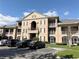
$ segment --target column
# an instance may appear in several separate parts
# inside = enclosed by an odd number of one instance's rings
[[[57,23],[58,19],[56,17],[55,21],[55,25],[57,28]]]
[[[79,32],[79,24],[78,26],[78,34]]]
[[[78,36],[79,34],[79,24],[78,26]],[[79,44],[79,39],[78,40],[77,44],[78,42]],[[79,36],[77,37],[79,38]]]

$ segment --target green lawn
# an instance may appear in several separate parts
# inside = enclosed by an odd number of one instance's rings
[[[51,47],[58,48],[66,48],[68,50],[60,51],[56,54],[59,56],[61,56],[71,55],[75,58],[79,58],[79,46],[68,47],[67,45],[59,45],[51,44],[47,44],[47,47],[53,48]]]

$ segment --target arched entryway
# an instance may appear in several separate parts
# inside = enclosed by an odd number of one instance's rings
[[[68,42],[68,36],[63,36],[62,39],[62,43],[67,44]]]
[[[32,21],[31,26],[31,30],[36,30],[36,22],[34,21]]]
[[[50,43],[56,43],[56,38],[54,36],[50,36],[49,40],[50,38]]]
[[[79,39],[78,36],[72,36],[72,44],[76,44],[79,43]]]

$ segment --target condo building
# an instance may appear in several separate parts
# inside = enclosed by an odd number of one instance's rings
[[[52,43],[68,43],[68,40],[71,39],[70,41],[74,44],[79,43],[79,21],[78,20],[74,20],[72,19],[71,21],[67,20],[69,21],[64,20],[66,21],[61,21],[58,16],[50,16],[44,15],[40,13],[36,12],[33,12],[28,15],[22,18],[21,20],[17,21],[16,25],[2,26],[0,28],[0,35],[4,35],[7,36],[8,39],[18,39],[22,40],[27,39],[32,39],[36,37],[39,38],[39,41],[47,42]]]

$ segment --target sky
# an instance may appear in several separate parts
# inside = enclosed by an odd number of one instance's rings
[[[30,12],[35,11],[40,12],[46,15],[51,16],[59,16],[61,20],[62,19],[79,19],[79,0],[0,0],[0,25],[9,24],[13,24],[22,17],[28,15]]]

